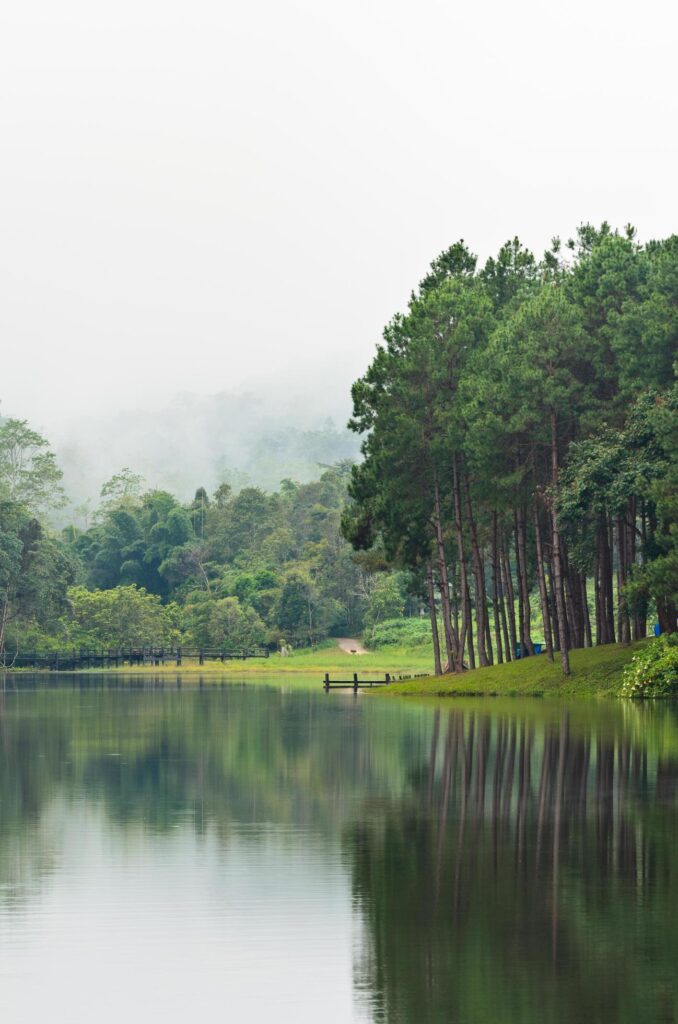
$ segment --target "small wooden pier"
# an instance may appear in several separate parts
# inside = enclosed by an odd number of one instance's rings
[[[331,680],[327,672],[324,677],[323,686],[326,693],[331,689],[352,689],[355,693],[360,689],[371,688],[375,686],[381,686],[388,685],[396,680],[387,672],[384,679],[359,679],[358,674],[354,673],[352,680]]]
[[[4,661],[0,661],[0,671],[5,670],[33,668],[57,671],[72,671],[97,668],[103,669],[127,665],[131,667],[138,666],[174,664],[179,667],[187,660],[203,665],[209,661],[222,662],[255,658],[268,658],[270,651],[265,648],[240,649],[180,648],[158,647],[132,647],[123,649],[36,651],[17,652],[13,655],[5,651]]]

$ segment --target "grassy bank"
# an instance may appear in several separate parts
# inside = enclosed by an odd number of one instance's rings
[[[571,676],[563,676],[559,660],[550,663],[544,655],[510,663],[466,672],[461,675],[453,674],[437,677],[431,676],[398,683],[376,692],[375,696],[384,697],[419,695],[442,696],[525,696],[562,697],[583,696],[587,697],[616,696],[620,688],[622,671],[640,645],[636,643],[628,646],[608,645],[570,652]]]
[[[299,649],[286,658],[274,653],[268,658],[253,658],[242,661],[207,661],[201,666],[196,659],[184,659],[180,669],[171,661],[164,665],[122,666],[117,668],[82,670],[98,674],[113,673],[140,675],[175,675],[180,672],[183,677],[193,675],[218,679],[227,678],[263,677],[272,678],[303,676],[314,677],[320,682],[326,672],[332,677],[350,678],[355,671],[360,677],[379,676],[383,677],[386,672],[396,676],[430,672],[433,666],[432,655],[424,648],[385,648],[362,655],[352,655],[341,650],[334,644],[310,650]]]

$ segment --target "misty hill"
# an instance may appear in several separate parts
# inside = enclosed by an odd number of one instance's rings
[[[80,419],[49,431],[64,477],[65,491],[76,506],[89,500],[96,504],[102,483],[124,465],[143,475],[149,487],[168,489],[182,499],[190,497],[199,485],[211,490],[225,480],[237,490],[251,484],[273,491],[286,476],[303,483],[318,477],[323,466],[358,456],[359,439],[336,421],[345,421],[349,412],[334,408],[334,418],[312,407],[304,396],[223,393],[207,397],[185,394],[174,397],[163,409],[127,411],[108,417]]]

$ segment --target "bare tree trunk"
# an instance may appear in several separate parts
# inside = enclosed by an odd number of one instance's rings
[[[627,645],[630,641],[629,615],[624,590],[626,582],[626,533],[624,517],[619,515],[616,522],[617,573],[617,600],[618,622],[618,634],[619,642]]]
[[[464,647],[468,638],[469,660],[469,668],[475,668],[475,663],[468,582],[465,556],[462,517],[462,508],[457,455],[455,451],[452,458],[453,474],[453,492],[455,531],[457,539],[458,557],[460,577],[461,627],[459,646],[460,664],[463,664]]]
[[[615,643],[612,579],[612,562],[608,531],[607,516],[602,513],[598,528],[598,555],[601,625],[598,643],[603,644]]]
[[[467,644],[469,659],[469,666],[473,671],[476,667],[473,632],[472,610],[469,590],[467,586],[466,597],[467,638]]]
[[[439,638],[436,609],[435,594],[432,567],[430,561],[426,566],[427,574],[427,583],[428,601],[430,614],[433,646],[434,653],[435,675],[438,676],[442,674],[442,669]]]
[[[450,671],[454,671],[458,669],[457,654],[458,643],[453,633],[449,593],[449,581],[442,523],[440,494],[437,474],[434,474],[434,523],[440,584],[441,605],[447,656],[447,666]]]
[[[570,675],[570,666],[565,625],[565,605],[564,600],[559,527],[555,498],[555,491],[557,486],[558,478],[557,424],[555,411],[551,410],[551,456],[552,486],[553,492],[551,496],[552,542],[555,598],[557,606],[561,661],[563,674]]]
[[[511,660],[515,659],[516,655],[517,641],[515,610],[515,600],[511,568],[507,545],[505,543],[501,555],[501,564],[504,582],[504,586],[508,608],[508,620],[510,636],[510,648]]]
[[[589,604],[588,601],[587,578],[585,574],[581,574],[582,603],[584,614],[584,627],[585,631],[584,642],[585,647],[589,648],[593,646]]]
[[[498,572],[497,516],[497,512],[493,510],[492,517],[492,541],[491,548],[492,570],[492,598],[494,625],[497,651],[497,660],[499,664],[503,664],[503,651],[500,624],[499,599]]]
[[[490,662],[487,654],[486,645],[487,629],[486,625],[487,611],[484,575],[475,520],[472,507],[468,477],[464,477],[464,487],[471,544],[475,599],[477,632],[477,642],[480,666],[485,668]]]
[[[521,652],[521,657],[530,656],[534,653],[530,630],[531,613],[527,573],[526,556],[525,517],[524,509],[520,508],[514,512],[515,539],[519,605],[519,617]]]
[[[596,644],[599,645],[602,643],[601,635],[603,618],[602,599],[602,589],[600,583],[600,560],[598,547],[597,547],[594,570],[594,594],[595,616]]]
[[[489,614],[486,614],[485,619],[485,643],[488,661],[489,665],[493,665],[493,655],[491,631],[489,618]]]
[[[672,634],[678,631],[676,626],[678,612],[676,604],[667,596],[656,598],[656,602],[659,625],[662,633]]]
[[[550,613],[546,584],[541,535],[538,507],[535,500],[534,509],[534,519],[537,563],[537,571],[545,641],[548,659],[553,662],[553,644]]]
[[[556,602],[552,550],[551,557],[548,564],[550,599],[550,606],[552,615],[553,627],[553,638],[554,652],[560,652],[560,635],[558,611]],[[551,519],[549,510],[549,532],[551,535]]]

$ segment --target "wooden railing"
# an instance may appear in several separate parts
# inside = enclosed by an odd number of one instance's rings
[[[67,649],[55,651],[30,651],[11,653],[6,651],[0,658],[0,671],[23,668],[49,669],[57,671],[70,671],[88,668],[106,668],[122,666],[159,665],[170,663],[181,666],[185,659],[195,660],[201,665],[208,661],[246,660],[252,658],[269,658],[268,648],[259,647],[239,649],[149,646],[139,647],[100,649]]]

